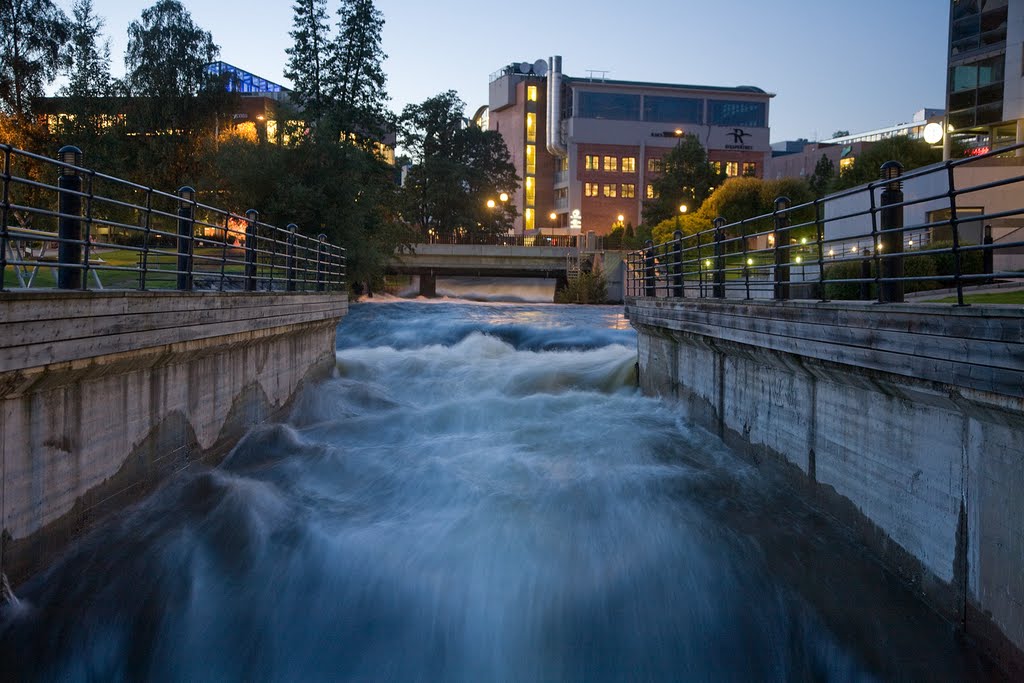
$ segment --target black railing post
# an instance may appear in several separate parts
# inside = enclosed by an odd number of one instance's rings
[[[195,189],[189,186],[183,186],[178,189],[177,194],[179,198],[177,233],[177,264],[176,289],[182,291],[191,291],[193,286],[192,270],[193,250],[194,241],[193,237]]]
[[[317,291],[324,291],[324,277],[326,265],[326,242],[327,236],[323,233],[318,234],[317,259],[317,283],[316,287]]]
[[[652,297],[656,297],[656,274],[654,248],[652,240],[648,239],[644,245],[644,264],[645,296]]]
[[[724,227],[726,223],[726,219],[722,217],[718,217],[713,221],[714,233],[714,264],[713,287],[713,298],[725,298],[725,274],[724,270],[725,262],[723,253],[722,242],[724,239]]]
[[[862,252],[861,269],[860,277],[861,279],[859,291],[860,299],[865,300],[871,299],[870,286],[871,288],[871,250],[864,248]]]
[[[4,279],[3,275],[7,269],[7,260],[9,233],[8,229],[10,209],[11,149],[4,145],[4,152],[2,170],[2,197],[0,197],[0,292],[4,291]]]
[[[58,159],[62,164],[59,169],[58,184],[59,195],[58,204],[58,211],[60,215],[58,219],[58,289],[79,289],[82,283],[81,208],[81,194],[82,181],[77,169],[82,164],[83,154],[79,148],[69,145],[61,148],[58,152]]]
[[[789,239],[787,229],[789,216],[785,213],[790,203],[789,197],[781,196],[775,199],[774,204],[774,279],[773,298],[777,300],[789,300],[789,291],[790,269],[788,264],[790,257]]]
[[[898,161],[887,161],[880,168],[881,180],[887,181],[881,194],[880,225],[877,248],[881,259],[879,263],[880,273],[879,303],[896,303],[904,301],[903,264],[903,224],[904,220],[902,182],[900,178],[904,167]]]
[[[983,255],[983,273],[990,276],[983,281],[987,283],[992,283],[993,279],[991,276],[994,271],[993,245],[994,241],[992,236],[991,225],[986,225],[984,229],[983,246],[984,244]]]
[[[814,199],[815,213],[816,239],[818,256],[818,286],[817,284],[818,297],[821,302],[826,302],[824,255],[824,227],[822,223],[822,215],[821,198]]]
[[[292,292],[296,290],[295,273],[295,264],[296,242],[297,225],[292,223],[287,226],[288,231],[286,261],[286,277],[287,281],[286,290]]]
[[[256,276],[257,272],[256,257],[256,245],[257,223],[259,216],[258,210],[250,209],[246,211],[245,254],[244,277],[244,291],[256,291],[257,287]]]
[[[680,230],[676,230],[673,234],[676,252],[675,256],[674,281],[674,294],[675,298],[684,298],[683,267],[683,234]]]

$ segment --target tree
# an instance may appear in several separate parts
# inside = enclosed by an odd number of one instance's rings
[[[832,133],[832,138],[846,137],[850,135],[850,130],[837,130]]]
[[[879,167],[887,161],[894,160],[900,162],[906,171],[941,161],[941,150],[932,148],[929,144],[919,139],[912,139],[906,136],[897,136],[879,141],[856,157],[852,167],[842,172],[836,180],[835,189],[844,189],[853,187],[879,179]]]
[[[128,27],[128,43],[125,58],[126,71],[125,84],[130,95],[139,99],[143,132],[168,129],[191,134],[216,106],[218,95],[225,91],[206,66],[217,59],[219,50],[210,33],[197,26],[184,6],[176,0],[159,0],[156,4],[142,12],[141,21],[133,21]]]
[[[678,227],[686,236],[709,230],[715,218],[722,217],[729,224],[760,216],[769,216],[765,219],[744,225],[745,234],[773,230],[772,220],[768,214],[773,213],[775,199],[782,196],[789,198],[791,206],[797,206],[812,201],[813,197],[807,182],[797,178],[766,180],[754,177],[729,178],[712,193],[697,212],[689,213],[677,220],[669,219],[654,227],[652,239],[657,243],[667,242]],[[802,228],[791,232],[789,237],[796,238],[810,235],[813,231],[813,209],[791,216],[790,224],[807,224]]]
[[[509,203],[496,203],[493,208],[487,207],[487,199],[496,199],[501,192],[512,193],[520,184],[502,137],[495,131],[484,131],[474,126],[466,126],[463,114],[465,105],[454,91],[447,91],[416,105],[407,105],[402,114],[402,141],[413,162],[402,193],[402,203],[406,219],[419,227],[422,233],[452,234],[456,231],[500,233],[509,230],[516,213]]]
[[[45,86],[52,82],[66,58],[64,47],[70,36],[67,16],[50,0],[0,0],[0,113],[25,121],[31,118],[32,99],[43,96]]]
[[[815,167],[814,171],[808,179],[808,184],[815,197],[821,197],[829,193],[834,182],[835,178],[835,170],[834,163],[823,153]]]
[[[293,29],[289,34],[293,40],[293,45],[285,51],[289,56],[284,74],[293,84],[292,98],[305,113],[308,121],[318,122],[327,110],[327,55],[330,42],[325,0],[298,0],[293,7]]]
[[[73,21],[70,26],[71,38],[71,45],[67,70],[68,82],[61,90],[61,94],[68,97],[92,98],[110,95],[112,80],[110,70],[110,39],[98,42],[104,23],[103,19],[94,15],[92,0],[76,0],[73,6]]]
[[[383,15],[374,5],[373,0],[342,0],[339,10],[338,35],[332,44],[327,64],[326,88],[336,127],[344,134],[358,133],[362,139],[373,139],[381,134],[386,117],[386,76],[381,65],[386,58],[381,46],[381,34],[384,23]]]
[[[652,183],[655,197],[644,202],[643,215],[645,224],[654,225],[679,214],[679,205],[686,205],[691,212],[697,210],[709,195],[725,178],[724,174],[715,171],[708,161],[706,151],[694,134],[687,134],[682,137],[677,145],[663,159],[664,173]]]

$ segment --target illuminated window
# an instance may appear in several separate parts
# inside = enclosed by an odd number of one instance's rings
[[[525,194],[525,204],[529,206],[535,205],[536,184],[534,177],[526,177],[524,182]]]
[[[525,174],[529,175],[536,174],[536,145],[526,145],[526,163]]]
[[[536,102],[538,97],[537,85],[527,85],[527,100],[529,101]]]
[[[713,171],[717,174],[722,174],[722,163],[719,161],[710,161],[709,163]]]
[[[653,199],[658,198],[659,194],[655,188],[652,184],[646,184],[646,199]]]
[[[756,162],[743,162],[742,169],[744,176],[756,176]]]
[[[535,210],[527,207],[524,211],[524,230],[533,230],[535,227]]]
[[[569,160],[567,156],[561,158],[558,162],[559,166],[559,170],[566,173],[569,169]]]
[[[599,184],[587,182],[584,187],[584,193],[586,197],[595,197],[599,195]]]
[[[613,172],[617,171],[618,163],[618,158],[611,156],[603,156],[603,170],[607,172]]]
[[[730,162],[725,162],[725,172],[728,177],[735,177],[739,175],[739,166],[738,162]]]
[[[635,172],[636,168],[636,157],[623,157],[621,161],[622,161],[622,167],[621,169],[623,173],[631,173]]]
[[[537,115],[534,113],[526,113],[526,139],[530,142],[535,142],[537,134]]]
[[[605,184],[603,187],[603,196],[613,198],[617,196],[617,184]]]
[[[621,187],[621,197],[626,198],[631,198],[635,197],[635,184],[629,183],[628,184],[624,183]]]
[[[663,172],[663,162],[661,158],[649,158],[647,161],[647,168],[648,172],[659,173]]]
[[[585,170],[600,170],[600,157],[597,155],[585,155]]]
[[[840,176],[852,169],[854,165],[855,161],[855,157],[848,157],[840,159],[839,166],[839,170]]]

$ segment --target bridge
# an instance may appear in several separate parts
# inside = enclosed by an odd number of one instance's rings
[[[560,286],[579,272],[581,264],[596,257],[587,255],[599,252],[603,247],[602,240],[591,233],[578,236],[543,236],[477,235],[434,240],[411,245],[408,249],[394,255],[387,265],[387,273],[419,276],[420,296],[436,297],[436,277],[470,276],[475,277],[546,278],[557,280]]]

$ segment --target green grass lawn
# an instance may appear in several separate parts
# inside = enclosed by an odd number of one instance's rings
[[[1024,290],[1015,291],[1001,292],[997,291],[973,294],[966,294],[963,302],[971,304],[1001,304],[1024,305]],[[934,303],[957,303],[957,298],[954,296],[938,299],[931,299],[927,302]]]
[[[94,251],[90,259],[102,259],[102,263],[94,263],[104,289],[139,289],[139,252],[128,249]],[[176,255],[172,253],[157,253],[151,252],[148,259],[146,289],[174,289],[176,285],[176,274],[172,272],[176,267]],[[221,247],[204,248],[196,249],[194,272],[197,277],[220,276]],[[56,270],[48,263],[40,267],[33,280],[32,288],[56,288]],[[15,289],[20,287],[12,265],[4,270],[4,288]],[[229,247],[227,258],[241,261],[244,257],[244,250]],[[229,274],[240,274],[244,271],[241,262],[226,265],[225,272]],[[89,274],[87,283],[90,289],[96,288],[94,278]],[[112,267],[132,269],[123,271],[105,270]],[[209,261],[201,257],[211,257]]]

